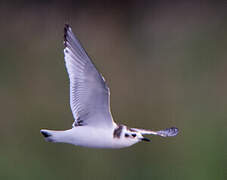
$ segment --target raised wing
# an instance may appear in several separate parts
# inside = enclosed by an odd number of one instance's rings
[[[113,124],[109,103],[109,98],[110,94],[109,89],[105,82],[104,78],[102,76],[97,70],[89,57],[83,48],[79,41],[73,33],[69,25],[65,25],[64,34],[64,46],[65,44],[64,53],[64,57],[67,70],[69,75],[70,83],[70,104],[75,121],[73,125],[76,126],[81,125],[102,126],[100,127],[108,126],[112,126]]]

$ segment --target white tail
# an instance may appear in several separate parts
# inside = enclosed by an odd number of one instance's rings
[[[52,130],[41,129],[40,131],[41,133],[44,137],[46,141],[51,142],[65,143],[69,143],[71,142],[70,133],[71,130],[67,130],[63,131],[59,130],[58,131]]]
[[[42,129],[40,131],[41,133],[44,137],[46,141],[51,142],[57,142],[56,135],[56,131]]]

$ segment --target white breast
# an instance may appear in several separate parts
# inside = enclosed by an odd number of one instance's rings
[[[121,148],[130,146],[135,143],[129,142],[128,141],[121,137],[122,138],[114,138],[113,135],[114,127],[113,129],[109,129],[97,128],[86,126],[78,126],[69,130],[63,131],[55,131],[53,135],[55,140],[53,141],[57,142],[73,144],[73,145],[86,147],[95,148]]]

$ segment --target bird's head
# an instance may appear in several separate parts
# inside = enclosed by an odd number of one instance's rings
[[[147,138],[143,137],[143,136],[140,132],[135,129],[129,128],[127,126],[121,125],[117,127],[114,132],[114,137],[117,138],[121,139],[122,141],[127,142],[128,145],[131,145],[137,143],[141,141],[145,141],[149,142],[150,140]]]
[[[138,142],[143,141],[150,142],[150,139],[143,137],[143,135],[141,134],[142,133],[134,129],[128,128],[126,126],[125,131],[123,134],[125,139],[129,140],[130,141],[134,141]]]

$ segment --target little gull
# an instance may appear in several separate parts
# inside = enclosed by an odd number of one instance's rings
[[[147,138],[143,137],[144,134],[150,134],[165,137],[174,136],[178,134],[178,129],[174,127],[165,129],[165,130],[156,131],[134,128],[130,128],[124,125],[118,125],[113,120],[110,109],[110,91],[103,76],[98,71],[88,55],[72,31],[71,27],[69,25],[65,25],[64,32],[64,57],[66,66],[70,81],[70,104],[74,119],[75,119],[71,129],[62,131],[58,131],[42,129],[41,132],[46,141],[60,143],[67,143],[79,146],[94,148],[121,148],[128,147],[141,141],[151,141]]]

